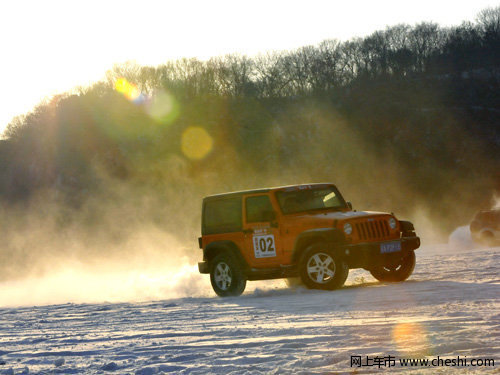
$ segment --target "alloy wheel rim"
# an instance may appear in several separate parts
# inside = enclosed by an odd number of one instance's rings
[[[232,279],[232,275],[230,267],[224,262],[221,262],[216,265],[214,276],[215,282],[218,288],[224,291],[228,290],[231,284]]]
[[[336,269],[335,263],[330,255],[325,253],[317,253],[310,257],[307,263],[307,273],[310,279],[316,283],[320,284],[324,284],[330,281],[334,277]]]

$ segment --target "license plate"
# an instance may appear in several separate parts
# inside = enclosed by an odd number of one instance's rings
[[[401,251],[401,242],[397,241],[398,242],[394,242],[382,243],[380,248],[380,252],[383,253],[389,253]]]

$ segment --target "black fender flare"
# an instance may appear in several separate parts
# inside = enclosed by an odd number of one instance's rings
[[[400,220],[399,222],[400,226],[400,230],[402,234],[403,237],[412,237],[416,236],[415,229],[413,223],[409,221]]]
[[[329,244],[333,248],[337,244],[343,244],[346,242],[344,234],[340,229],[334,228],[317,228],[313,229],[307,230],[299,234],[296,238],[292,256],[292,262],[296,263],[300,260],[302,253],[307,247],[316,242],[325,242]]]
[[[223,241],[215,241],[208,244],[203,250],[203,256],[204,260],[210,263],[216,255],[222,252],[226,252],[234,256],[235,258],[240,264],[244,269],[248,269],[249,267],[240,250],[236,244],[233,241],[225,240]]]

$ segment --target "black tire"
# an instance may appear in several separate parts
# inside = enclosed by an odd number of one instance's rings
[[[414,269],[416,261],[415,252],[412,250],[407,253],[402,257],[394,264],[390,266],[382,266],[371,269],[370,272],[377,280],[384,282],[398,282],[405,281],[412,273]]]
[[[242,294],[246,286],[246,278],[238,261],[229,253],[220,253],[212,261],[210,267],[210,278],[212,286],[217,295],[221,297],[238,296]]]
[[[346,263],[337,256],[329,247],[325,242],[318,242],[308,247],[303,254],[299,263],[299,271],[301,279],[305,286],[311,289],[315,289],[334,290],[342,287],[346,280],[348,275],[349,269]]]

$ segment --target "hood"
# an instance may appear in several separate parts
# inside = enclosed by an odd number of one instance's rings
[[[301,214],[296,216],[296,218],[305,219],[309,218],[312,219],[337,220],[345,220],[363,218],[369,218],[381,216],[394,216],[389,213],[382,212],[368,211],[354,211],[340,212],[337,211],[333,212],[323,212],[312,214]]]
[[[383,212],[365,211],[348,211],[344,212],[336,211],[331,211],[327,212],[307,213],[302,214],[288,215],[285,216],[287,225],[309,226],[314,227],[321,226],[332,227],[336,221],[338,226],[343,222],[346,221],[363,221],[364,219],[388,217],[394,216],[392,214]]]

